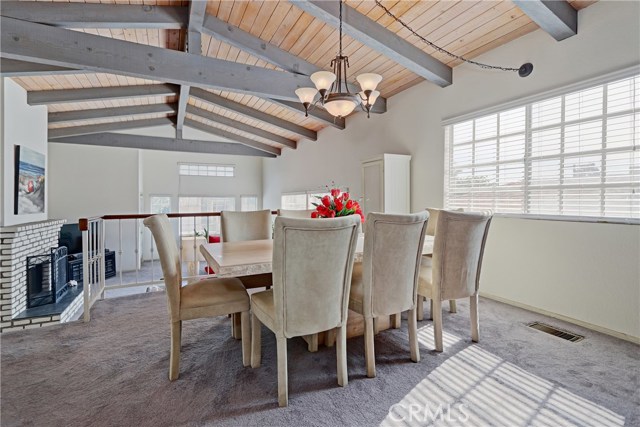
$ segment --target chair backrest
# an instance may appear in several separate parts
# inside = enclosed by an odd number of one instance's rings
[[[222,211],[220,217],[222,242],[228,242],[271,239],[272,233],[271,210],[262,210],[260,211],[237,212],[233,211]]]
[[[424,211],[413,214],[394,214],[368,213],[366,221],[362,271],[363,289],[363,308],[365,316],[379,316],[399,313],[414,308],[417,301],[417,288],[422,251],[427,224],[428,213]]]
[[[278,216],[281,216],[291,218],[295,218],[310,219],[311,217],[312,212],[315,212],[315,209],[305,210],[296,210],[278,209]]]
[[[277,217],[275,223],[272,270],[276,328],[288,338],[316,333],[342,326],[347,321],[348,302],[354,258],[360,226],[360,217],[355,215],[331,219],[304,219]]]
[[[432,275],[434,286],[439,289],[442,300],[462,298],[473,295],[478,291],[481,267],[484,250],[492,215],[484,213],[466,213],[442,210],[439,214],[433,252]]]
[[[426,234],[427,235],[431,236],[435,236],[436,227],[438,218],[438,215],[441,209],[431,208],[425,208],[428,212],[429,216],[427,225]]]
[[[180,294],[180,289],[182,281],[180,258],[179,251],[174,236],[173,229],[168,217],[164,214],[160,214],[145,218],[143,223],[152,233],[160,260],[168,299],[168,304],[171,320],[179,320]]]
[[[428,221],[426,235],[435,236],[438,218],[439,212],[443,209],[433,208],[425,208],[429,213],[429,219]],[[464,211],[463,207],[451,210],[457,212],[462,212]]]

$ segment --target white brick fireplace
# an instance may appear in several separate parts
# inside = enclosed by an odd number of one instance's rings
[[[76,311],[83,305],[82,293],[76,294],[67,307],[54,313],[42,307],[27,310],[27,283],[26,260],[28,256],[40,255],[49,253],[52,248],[58,247],[58,240],[60,229],[67,220],[50,220],[41,222],[0,228],[0,332],[5,332],[10,330],[35,328],[50,324],[59,323],[71,320]]]

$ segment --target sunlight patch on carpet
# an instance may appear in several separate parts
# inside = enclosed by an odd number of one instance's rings
[[[550,427],[572,425],[600,427],[605,426],[624,426],[624,417],[602,406],[596,404],[498,357],[476,345],[458,352],[434,370],[399,402],[390,408],[389,413],[379,426],[483,426],[487,425],[530,426],[546,426]],[[448,343],[445,338],[445,350]]]

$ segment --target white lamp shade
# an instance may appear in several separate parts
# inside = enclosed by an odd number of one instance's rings
[[[299,98],[301,103],[307,103],[312,104],[315,96],[318,91],[314,88],[300,88],[296,89],[295,93]]]
[[[329,113],[335,117],[345,117],[351,113],[356,107],[356,103],[352,100],[334,100],[334,101],[325,102],[324,106]]]
[[[376,101],[380,94],[380,92],[378,91],[372,91],[369,97],[368,104],[371,105],[375,104]],[[366,105],[367,101],[367,98],[364,92],[365,91],[363,91],[359,93],[360,97],[361,97],[362,103]]]
[[[383,78],[379,74],[371,73],[364,73],[357,76],[356,78],[361,87],[362,91],[371,90],[371,91],[375,90],[377,86]]]
[[[319,71],[312,74],[310,78],[315,85],[318,90],[328,90],[336,79],[336,75],[331,72],[325,71]]]

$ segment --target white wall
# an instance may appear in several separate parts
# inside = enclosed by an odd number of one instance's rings
[[[47,220],[49,181],[49,168],[47,163],[45,169],[46,176],[45,183],[45,212],[40,214],[34,214],[14,215],[14,198],[15,170],[14,161],[15,145],[23,146],[43,154],[47,157],[47,106],[29,106],[26,101],[27,95],[25,90],[9,78],[1,78],[2,94],[0,105],[2,120],[0,143],[2,177],[0,191],[1,208],[0,225],[7,226],[31,222]]]
[[[363,114],[347,119],[347,130],[324,129],[316,142],[303,142],[296,151],[285,151],[279,159],[264,159],[264,178],[263,189],[265,206],[279,207],[281,193],[315,187],[333,182],[349,186],[355,195],[361,195],[360,161],[386,152],[412,155],[412,209],[416,211],[428,206],[443,206],[444,154],[442,120],[585,80],[640,63],[640,2],[597,2],[579,13],[579,34],[558,43],[540,29],[479,57],[479,61],[514,66],[531,61],[535,67],[532,76],[521,78],[514,73],[488,71],[465,65],[454,68],[454,84],[443,89],[426,82],[388,99],[388,113],[367,119]],[[484,263],[481,289],[488,294],[591,325],[599,329],[640,338],[640,227],[634,226],[496,218],[493,222]]]
[[[49,147],[50,183],[50,214],[52,218],[64,218],[70,223],[77,223],[79,219],[110,214],[131,214],[138,213],[138,150],[124,148],[104,147],[51,143]],[[130,270],[135,268],[135,251],[135,225],[131,222],[123,222],[122,245],[125,251],[121,263],[119,256],[116,261],[118,269]],[[111,250],[116,250],[119,246],[118,223],[111,222],[106,225],[106,247]]]
[[[178,193],[201,196],[237,196],[237,209],[240,209],[239,195],[255,195],[262,199],[262,163],[260,158],[252,157],[158,151],[51,143],[50,148],[50,217],[65,218],[74,224],[79,218],[112,214],[149,213],[149,195],[170,195],[172,199],[172,211],[178,211],[177,201]],[[237,177],[231,178],[179,177],[178,172],[178,162],[193,162],[235,164]],[[117,257],[118,269],[130,270],[135,268],[136,227],[135,221],[122,221],[122,264]],[[119,229],[116,221],[107,222],[106,247],[113,250],[119,247]],[[162,137],[174,136],[175,130],[169,126],[122,132]],[[211,140],[212,136],[185,127],[184,137],[188,139]],[[140,226],[138,230],[141,248],[147,253],[150,246],[149,233]]]

